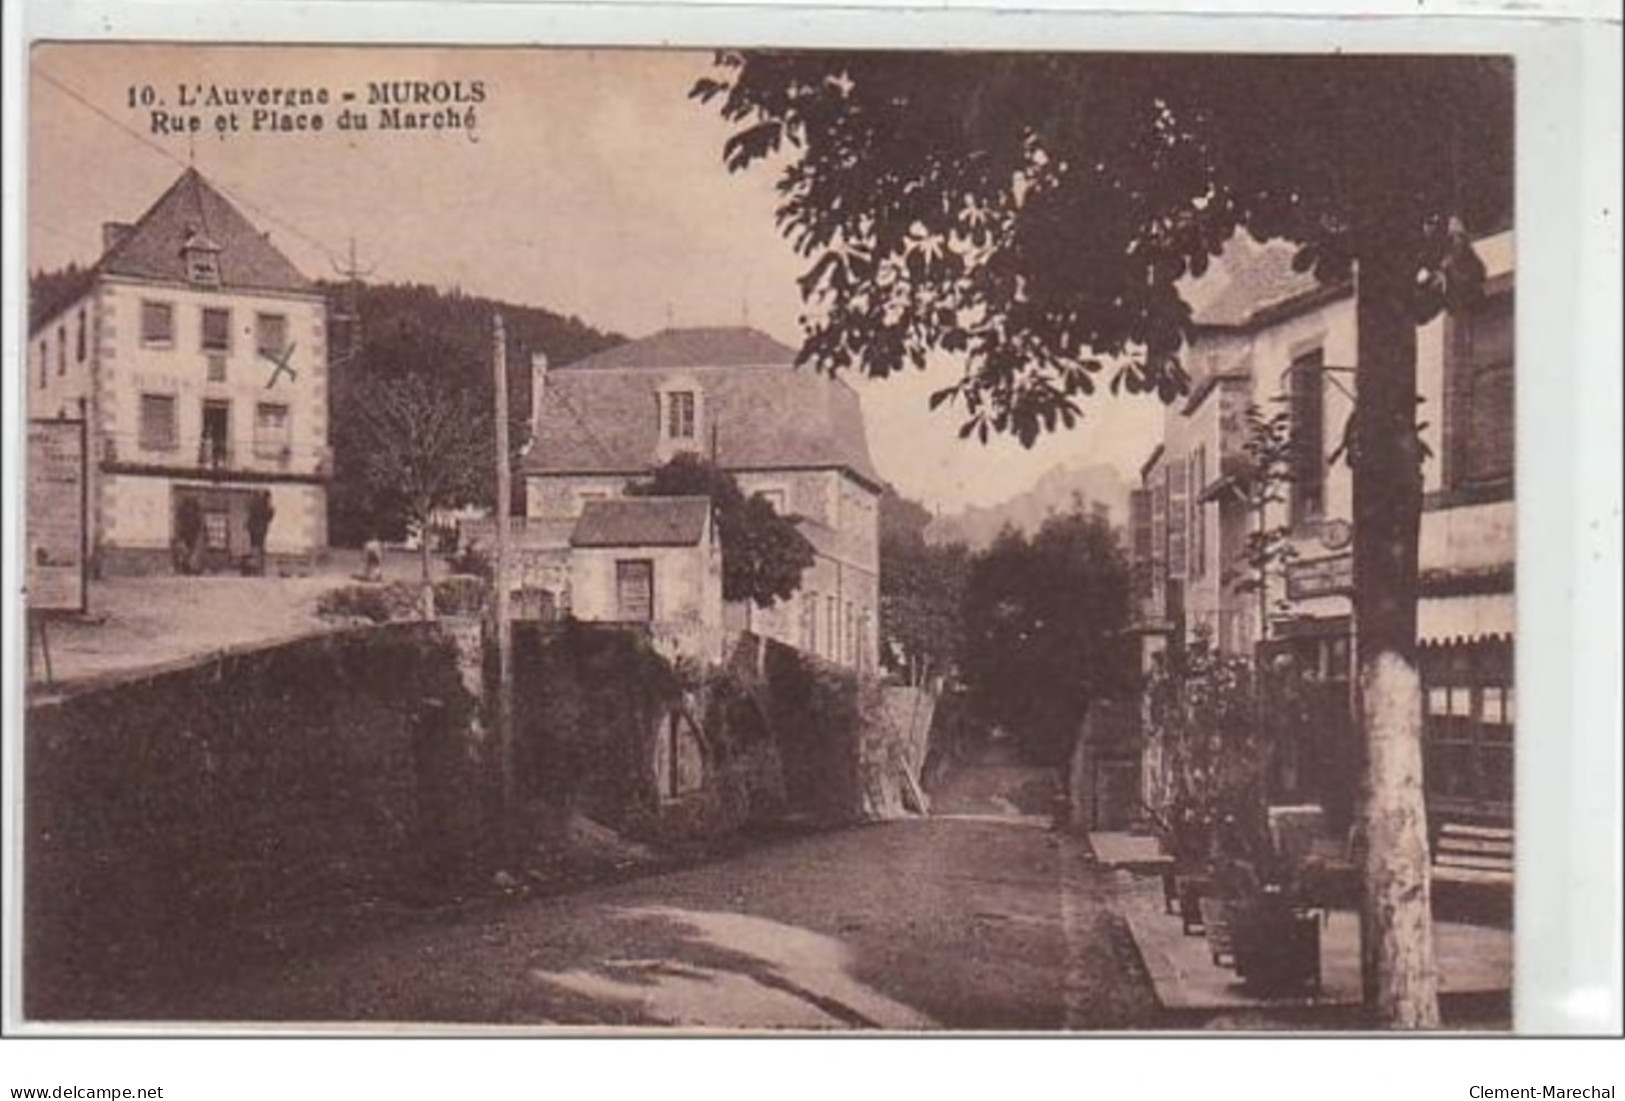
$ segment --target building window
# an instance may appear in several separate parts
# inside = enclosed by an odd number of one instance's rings
[[[42,339],[39,346],[39,388],[43,390],[47,388],[49,381],[49,344],[48,339]]]
[[[256,315],[255,333],[256,353],[263,357],[279,358],[284,354],[287,344],[287,316],[282,314],[260,313]]]
[[[1302,531],[1323,515],[1325,490],[1324,433],[1324,351],[1317,349],[1293,359],[1289,377],[1289,404],[1291,425],[1292,481],[1289,507],[1291,527]]]
[[[617,560],[616,565],[616,583],[617,617],[620,621],[649,622],[653,620],[653,562],[649,560]]]
[[[219,246],[194,230],[190,232],[182,247],[182,256],[190,282],[211,286],[220,284]]]
[[[204,524],[205,546],[210,550],[225,551],[230,549],[230,518],[228,513],[219,511],[209,511],[204,514]]]
[[[77,314],[76,337],[76,362],[83,362],[87,355],[87,323],[86,312],[82,307]]]
[[[256,407],[253,444],[255,457],[275,459],[284,456],[291,442],[289,408],[286,404],[260,403]]]
[[[146,451],[172,451],[178,447],[178,437],[176,421],[176,398],[172,395],[142,394],[140,401],[140,445]]]
[[[218,400],[206,400],[202,403],[201,420],[202,428],[199,451],[199,463],[216,467],[231,465],[231,415],[229,402]]]
[[[667,438],[673,440],[693,440],[696,435],[696,394],[692,391],[672,391],[665,394],[666,408],[665,426]]]
[[[57,326],[57,373],[59,377],[64,376],[66,372],[67,360],[67,335],[66,324]]]
[[[1511,292],[1488,295],[1452,322],[1447,364],[1446,399],[1448,404],[1446,449],[1448,458],[1446,481],[1450,488],[1510,482],[1513,471],[1514,439],[1514,377],[1513,298]]]
[[[1486,641],[1425,648],[1419,657],[1424,684],[1425,772],[1430,809],[1436,813],[1456,813],[1468,809],[1501,814],[1510,810],[1514,792],[1514,766],[1515,690],[1512,683],[1511,647],[1502,642]]]
[[[144,345],[155,346],[172,346],[174,341],[174,308],[171,303],[150,301],[143,301],[141,308],[141,341]]]
[[[229,352],[231,345],[231,314],[229,308],[206,308],[201,311],[201,349],[207,352]]]
[[[818,594],[814,592],[809,592],[803,595],[802,609],[804,649],[809,653],[817,653],[818,641]]]
[[[1202,496],[1207,484],[1207,448],[1203,443],[1195,449],[1191,459],[1189,496],[1190,504],[1190,522],[1189,555],[1190,575],[1194,578],[1205,576],[1207,543],[1206,522],[1206,511]]]
[[[826,655],[831,661],[835,659],[839,636],[837,622],[837,602],[835,596],[827,596],[826,600],[825,617],[825,641]]]

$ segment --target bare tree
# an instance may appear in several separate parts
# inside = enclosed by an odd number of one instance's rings
[[[468,503],[479,495],[488,462],[486,415],[474,393],[423,373],[368,379],[356,404],[363,446],[362,477],[392,509],[419,528],[423,582],[430,578],[430,527],[435,511]]]

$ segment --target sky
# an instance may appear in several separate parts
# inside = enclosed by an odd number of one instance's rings
[[[163,46],[100,44],[37,45],[30,60],[27,225],[30,270],[95,261],[103,222],[135,220],[190,162],[213,181],[311,278],[338,277],[353,241],[357,267],[372,281],[414,281],[552,310],[636,338],[669,326],[751,325],[794,347],[800,344],[798,276],[804,264],[776,230],[773,164],[730,175],[721,160],[728,125],[686,93],[710,67],[710,54],[694,51]],[[945,512],[998,502],[1023,491],[1051,467],[1108,463],[1131,479],[1159,436],[1163,410],[1148,398],[1094,398],[1081,425],[1025,449],[1010,439],[983,445],[959,440],[953,412],[927,410],[927,395],[955,377],[954,364],[944,362],[880,382],[849,378],[863,400],[872,453],[882,474],[907,495]],[[336,127],[348,91],[364,109],[369,82],[482,85],[474,130],[380,130],[377,108],[365,133]],[[194,100],[215,89],[326,90],[320,133],[254,129],[253,108],[181,107],[183,85]],[[153,110],[200,120],[201,133],[154,132]],[[220,119],[234,114],[239,129],[219,134]]]

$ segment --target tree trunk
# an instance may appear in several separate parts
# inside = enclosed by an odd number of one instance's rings
[[[1418,547],[1421,501],[1421,452],[1416,427],[1416,330],[1408,306],[1410,279],[1401,250],[1380,244],[1361,251],[1357,307],[1359,365],[1354,470],[1354,608],[1360,717],[1364,734],[1362,972],[1366,1005],[1380,1024],[1402,1028],[1427,1028],[1439,1025],[1438,984],[1430,901],[1430,870],[1422,769],[1422,699],[1416,657]]]

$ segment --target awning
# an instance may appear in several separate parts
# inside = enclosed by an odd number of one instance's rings
[[[1515,595],[1511,593],[1491,593],[1444,597],[1424,597],[1418,604],[1418,641],[1424,643],[1442,643],[1454,640],[1470,640],[1494,636],[1512,637],[1515,633],[1516,611]]]

